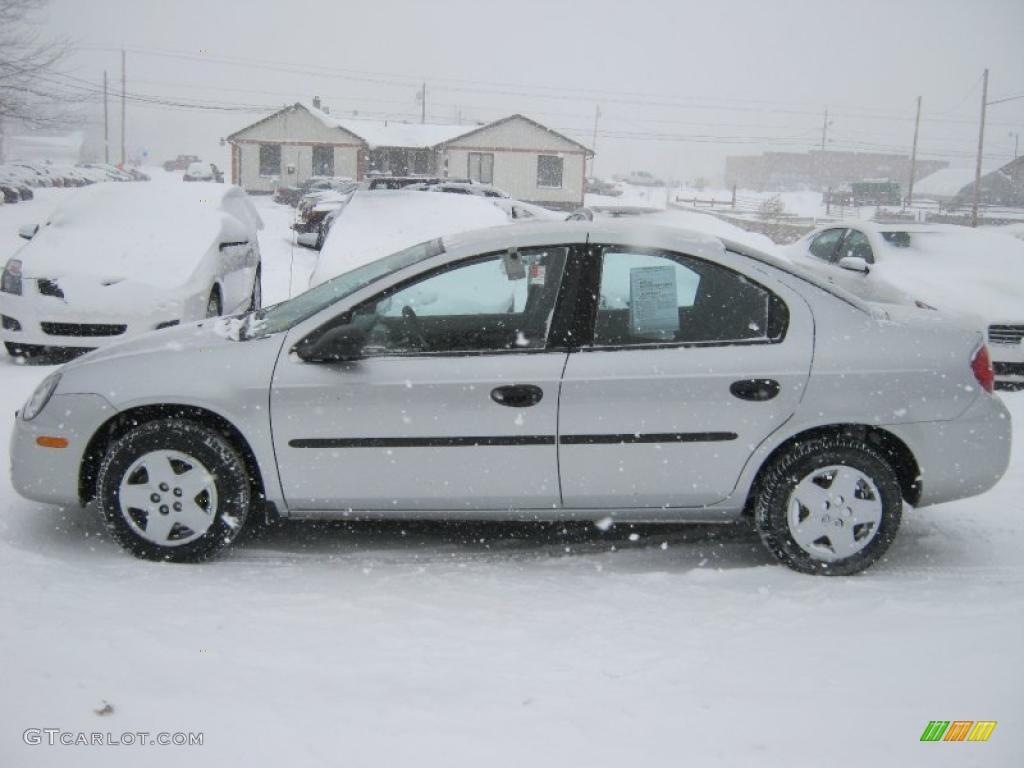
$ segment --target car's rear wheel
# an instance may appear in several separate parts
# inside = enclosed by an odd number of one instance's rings
[[[126,549],[139,558],[185,562],[201,560],[234,541],[244,528],[250,508],[250,485],[244,461],[222,435],[204,426],[180,418],[145,423],[113,442],[102,463],[97,476],[98,502],[113,537]]]
[[[755,523],[763,542],[780,562],[802,573],[830,575],[849,575],[863,570],[878,560],[889,547],[899,527],[902,511],[902,495],[895,472],[886,457],[874,447],[852,437],[826,436],[798,442],[772,461],[761,477],[754,511]]]
[[[219,317],[223,312],[222,301],[220,291],[216,285],[211,290],[208,300],[206,310],[206,318],[210,318]]]
[[[258,266],[256,270],[251,296],[249,308],[250,311],[255,311],[260,309],[262,305],[262,287],[261,266]]]

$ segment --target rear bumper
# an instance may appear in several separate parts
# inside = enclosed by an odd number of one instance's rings
[[[959,417],[951,421],[925,422],[901,425],[887,425],[886,429],[902,439],[917,459],[921,475],[922,494],[917,506],[925,506],[978,495],[990,489],[1002,478],[1008,467],[1011,453],[1012,429],[1010,414],[1000,397],[983,394]]]

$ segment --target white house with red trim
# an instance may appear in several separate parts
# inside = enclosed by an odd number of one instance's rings
[[[441,125],[334,117],[320,107],[319,99],[310,104],[296,102],[231,135],[231,180],[251,193],[271,193],[279,185],[297,185],[311,176],[346,176],[360,181],[375,174],[437,176],[493,184],[518,199],[551,207],[572,208],[583,205],[585,161],[594,154],[588,147],[519,114],[481,125]]]

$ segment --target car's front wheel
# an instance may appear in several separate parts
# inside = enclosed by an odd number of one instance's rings
[[[878,560],[889,547],[899,526],[902,512],[902,494],[895,472],[885,455],[872,445],[848,436],[825,436],[798,442],[773,460],[762,475],[754,511],[755,523],[763,542],[780,562],[799,572],[828,575],[849,575],[863,570]]]
[[[113,443],[101,464],[98,475],[98,502],[113,537],[134,555],[147,559],[185,562],[201,560],[234,541],[244,528],[250,508],[250,484],[243,459],[220,433],[199,424],[181,419],[166,419],[146,423],[131,430]]]

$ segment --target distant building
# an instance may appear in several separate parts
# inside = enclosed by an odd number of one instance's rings
[[[822,191],[859,181],[876,180],[888,180],[898,182],[905,191],[910,171],[910,155],[813,150],[805,153],[768,152],[755,156],[732,156],[726,158],[726,184],[759,191],[775,191],[809,189]],[[917,159],[915,181],[947,166],[947,162]]]
[[[1020,157],[993,171],[982,176],[980,180],[980,189],[979,202],[984,205],[1024,208],[1024,157]],[[972,203],[974,194],[974,184],[971,180],[956,196],[955,203],[960,205]]]
[[[375,174],[396,175],[432,175],[451,178],[466,178],[497,186],[519,199],[553,207],[574,208],[583,204],[585,159],[594,155],[589,148],[519,114],[483,125],[440,125],[332,117],[315,98],[312,104],[296,103],[230,135],[232,181],[253,193],[270,193],[279,185],[295,185],[312,176],[346,176],[360,181]]]

